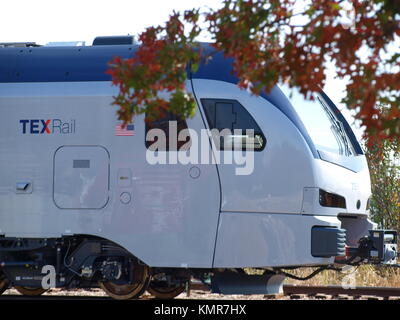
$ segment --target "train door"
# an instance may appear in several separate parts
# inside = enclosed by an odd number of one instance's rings
[[[266,135],[259,125],[260,119],[256,119],[247,109],[253,103],[248,101],[249,94],[243,90],[239,90],[236,85],[218,81],[198,79],[193,79],[193,85],[198,103],[202,108],[209,129],[218,135],[213,134],[214,142],[213,148],[221,181],[222,196],[221,211],[261,212],[265,210],[265,179],[262,178],[261,173],[265,174],[265,150],[267,143]],[[248,151],[242,150],[247,147],[252,149]]]
[[[304,157],[296,139],[296,128],[287,120],[286,116],[264,98],[250,94],[248,91],[239,89],[237,85],[227,82],[205,79],[193,79],[192,82],[197,101],[202,110],[205,119],[210,130],[220,132],[218,139],[212,139],[219,144],[213,146],[221,183],[221,212],[228,212],[300,213],[302,200],[302,182],[299,187],[298,181],[306,181],[308,172],[300,169],[308,158]],[[290,176],[293,180],[282,178]]]
[[[212,163],[201,163],[199,158],[201,153],[200,148],[206,148],[205,152],[211,153],[209,141],[201,143],[201,132],[206,130],[201,115],[197,110],[195,117],[184,120],[177,118],[172,114],[168,114],[145,121],[144,116],[134,117],[135,135],[131,140],[134,153],[130,157],[132,165],[132,200],[126,206],[132,207],[132,213],[124,215],[124,225],[130,228],[130,237],[129,241],[132,245],[132,251],[150,266],[177,267],[212,267],[218,223],[220,203],[220,188],[216,165]],[[166,145],[161,145],[162,135],[166,140]]]

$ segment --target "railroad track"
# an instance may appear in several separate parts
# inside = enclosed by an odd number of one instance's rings
[[[301,299],[306,297],[320,299],[347,299],[351,298],[356,299],[368,299],[372,300],[385,299],[400,299],[400,288],[396,287],[358,287],[345,289],[341,286],[312,286],[290,285],[283,285],[283,294],[290,297],[292,299]]]
[[[278,295],[270,295],[260,296],[260,299],[266,299],[270,300],[277,299],[323,299],[327,300],[332,299],[340,299],[344,300],[351,299],[376,300],[400,300],[400,287],[357,287],[350,289],[345,289],[340,286],[315,286],[293,285],[288,284],[283,286],[283,293]],[[0,296],[0,300],[76,300],[112,300],[111,298],[103,295],[101,290],[93,290],[89,291],[80,289],[66,291],[56,290],[51,293],[40,296],[33,297],[20,295],[11,290]],[[200,299],[204,299],[204,294],[210,293],[208,287],[199,282],[192,282],[189,297],[186,293],[182,296],[193,300]],[[145,300],[154,299],[151,295],[145,294],[142,299]],[[246,299],[246,296],[234,297],[239,300]],[[229,296],[224,296],[224,299],[230,299]]]
[[[292,299],[302,299],[306,298],[323,299],[368,299],[372,300],[385,299],[396,299],[400,300],[400,287],[358,287],[345,289],[341,286],[329,285],[331,286],[315,286],[293,285],[288,284],[283,286],[283,293],[278,295],[263,296],[264,298],[271,299],[279,299],[285,297]],[[194,283],[190,286],[192,290],[208,290],[207,287],[200,283]]]

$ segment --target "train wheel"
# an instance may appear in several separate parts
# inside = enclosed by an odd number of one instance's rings
[[[5,275],[1,270],[0,272],[0,295],[6,290],[8,289],[9,283],[9,282]]]
[[[185,290],[185,285],[167,286],[166,284],[164,285],[159,281],[151,281],[147,290],[151,295],[152,295],[159,299],[172,299],[179,295],[180,294]]]
[[[137,263],[132,266],[134,274],[135,283],[131,284],[117,284],[112,281],[103,282],[99,282],[99,286],[111,297],[118,300],[124,300],[133,299],[138,297],[144,293],[147,288],[149,284],[150,279],[149,272],[149,268],[145,265],[139,264]]]
[[[21,294],[23,295],[30,296],[37,296],[41,295],[47,291],[47,289],[30,287],[18,286],[13,287]]]

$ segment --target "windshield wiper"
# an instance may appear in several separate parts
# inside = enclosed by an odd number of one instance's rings
[[[339,154],[342,155],[343,153],[343,145],[341,137],[337,129],[337,126],[333,124],[332,124],[330,128],[334,136],[339,147]]]
[[[342,144],[344,147],[344,152],[346,156],[348,156],[352,154],[348,139],[342,122],[336,119],[332,112],[318,96],[318,99],[323,107],[323,108],[327,114],[332,124],[331,129],[333,132],[334,131],[335,136],[338,141],[339,147],[339,153],[342,155],[343,151]],[[336,130],[333,130],[332,130],[334,128]]]
[[[351,155],[351,151],[345,130],[342,122],[337,120],[336,121],[338,129],[343,141],[345,147],[345,151],[347,156]]]

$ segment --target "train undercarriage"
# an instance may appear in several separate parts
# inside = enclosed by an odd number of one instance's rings
[[[161,299],[172,299],[188,289],[191,279],[195,278],[207,285],[215,292],[230,294],[242,293],[246,294],[263,293],[277,293],[282,287],[285,278],[292,275],[280,268],[265,268],[260,275],[247,275],[244,269],[201,269],[179,268],[151,268],[117,244],[105,239],[87,235],[43,239],[31,238],[0,238],[0,294],[12,286],[22,294],[31,296],[40,295],[52,288],[74,289],[79,288],[102,288],[106,294],[115,299],[120,300],[139,298],[146,290],[155,297]],[[347,248],[346,252],[347,256],[336,257],[334,265],[319,266],[317,270],[308,277],[298,280],[305,280],[328,268],[340,271],[337,265],[369,263],[395,265],[397,258],[397,235],[394,231],[374,230],[369,237],[361,238],[359,247]]]
[[[8,288],[13,287],[25,295],[39,295],[52,288],[64,288],[68,289],[81,288],[101,288],[112,298],[121,300],[137,298],[146,290],[158,298],[164,299],[173,298],[183,292],[186,284],[192,275],[189,270],[181,269],[166,269],[150,268],[123,248],[107,240],[90,236],[75,236],[56,239],[38,239],[4,238],[0,239],[0,264],[1,268],[0,281],[0,293],[4,292]]]

